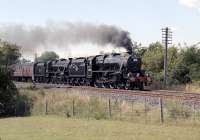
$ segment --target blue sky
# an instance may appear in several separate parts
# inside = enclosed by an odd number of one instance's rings
[[[120,27],[130,32],[132,39],[145,45],[149,44],[149,43],[161,40],[161,28],[165,26],[173,27],[174,31],[174,43],[181,43],[186,42],[190,44],[196,43],[200,41],[200,0],[0,0],[0,24],[10,23],[9,24],[21,23],[29,25],[36,25],[45,24],[48,20],[57,21],[55,22],[64,21],[79,22],[102,23],[110,25],[115,25]]]

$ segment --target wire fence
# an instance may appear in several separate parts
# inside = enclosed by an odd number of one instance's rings
[[[53,93],[55,94],[50,94],[40,93],[40,96],[32,97],[30,101],[21,102],[16,110],[16,115],[63,115],[67,117],[85,118],[104,119],[124,120],[128,120],[137,122],[154,123],[154,122],[159,123],[193,123],[197,124],[200,123],[200,102],[191,100],[191,101],[182,100],[168,99],[154,97],[132,96],[129,98],[123,98],[115,96],[109,97],[96,96],[80,95],[59,94]]]

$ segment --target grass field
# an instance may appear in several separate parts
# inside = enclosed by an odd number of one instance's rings
[[[144,124],[140,124],[142,123],[137,124],[124,121],[100,120],[75,119],[68,119],[63,117],[53,116],[38,116],[36,117],[12,118],[4,119],[0,119],[0,140],[199,140],[200,136],[200,127],[194,126],[185,126],[187,127],[179,126],[156,125]]]

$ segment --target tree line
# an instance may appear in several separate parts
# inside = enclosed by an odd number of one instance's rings
[[[185,84],[191,82],[196,82],[200,81],[200,49],[196,46],[186,46],[182,47],[173,46],[168,48],[168,70],[167,68],[168,74],[168,85],[181,84]],[[146,71],[148,73],[154,78],[154,80],[162,82],[163,80],[163,75],[164,69],[163,71],[164,65],[164,49],[161,43],[157,42],[149,45],[150,46],[145,48],[137,47],[135,51],[137,56],[138,54],[142,59],[143,63],[143,67]]]

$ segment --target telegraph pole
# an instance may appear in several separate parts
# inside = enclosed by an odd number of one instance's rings
[[[165,47],[164,50],[164,85],[165,89],[167,85],[167,77],[168,63],[167,59],[168,57],[168,45],[172,44],[172,32],[170,28],[168,27],[164,28],[162,30],[162,42]]]

